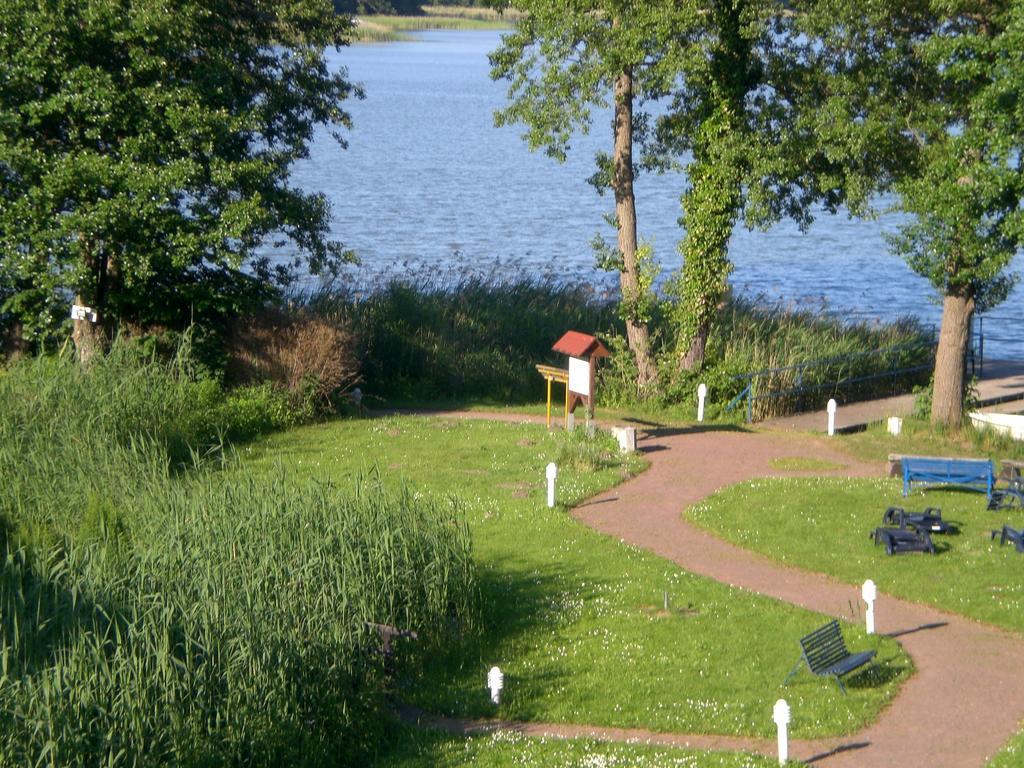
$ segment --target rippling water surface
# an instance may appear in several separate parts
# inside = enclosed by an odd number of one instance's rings
[[[589,136],[580,136],[565,165],[527,149],[516,128],[493,128],[493,112],[505,102],[504,84],[490,81],[487,55],[500,41],[497,32],[436,31],[422,34],[413,42],[354,46],[332,55],[334,62],[347,66],[351,79],[364,85],[368,98],[348,105],[356,124],[343,151],[324,135],[314,145],[311,159],[294,168],[293,183],[326,194],[333,203],[335,237],[356,251],[363,263],[347,273],[353,284],[368,284],[385,275],[413,272],[442,278],[470,270],[502,274],[552,274],[613,286],[611,275],[596,270],[591,242],[597,232],[614,242],[614,231],[603,218],[614,209],[611,196],[599,197],[585,180],[593,171],[594,151],[611,147],[610,121],[602,115]],[[886,249],[883,232],[894,230],[898,219],[891,214],[867,222],[823,213],[805,234],[786,221],[765,232],[737,228],[730,245],[734,289],[741,294],[869,321],[915,315],[937,326],[941,313],[933,289]],[[651,243],[665,275],[678,268],[680,175],[643,176],[636,182],[640,236]],[[1024,326],[1024,292],[1019,286],[1009,300],[985,318],[986,357],[1024,359],[1017,335]],[[1013,269],[1024,272],[1024,257],[1018,255]]]

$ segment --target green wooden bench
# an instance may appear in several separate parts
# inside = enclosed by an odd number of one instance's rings
[[[833,620],[800,639],[802,651],[801,659],[785,679],[785,686],[805,662],[814,675],[834,677],[845,696],[846,690],[841,678],[865,665],[875,657],[876,650],[852,653],[847,648],[842,636],[838,620]]]

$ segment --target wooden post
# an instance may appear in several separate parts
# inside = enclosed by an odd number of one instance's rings
[[[550,430],[551,424],[551,415],[552,393],[552,379],[546,377],[547,389],[546,428]]]

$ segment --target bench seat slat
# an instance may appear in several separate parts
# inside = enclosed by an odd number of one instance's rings
[[[855,654],[852,654],[847,657],[826,670],[822,674],[835,675],[843,675],[861,666],[869,661],[876,655],[876,651],[866,651]]]

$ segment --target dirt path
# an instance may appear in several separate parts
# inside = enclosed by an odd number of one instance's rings
[[[1024,637],[934,609],[881,594],[876,604],[877,631],[898,637],[917,669],[876,723],[850,737],[792,742],[790,757],[828,766],[962,768],[984,765],[1017,730],[1024,717]],[[683,520],[680,511],[723,487],[755,477],[808,474],[777,471],[771,464],[775,458],[811,456],[844,465],[842,470],[809,474],[865,476],[885,474],[882,465],[861,464],[836,451],[827,439],[781,432],[710,430],[659,430],[641,436],[637,445],[652,462],[648,472],[595,498],[573,511],[576,518],[594,529],[649,550],[693,572],[837,617],[847,614],[849,602],[859,600],[859,589],[824,576],[788,567],[725,542]],[[434,725],[464,731],[510,728],[530,735],[581,736],[718,749],[740,749],[774,755],[774,743],[760,740],[573,726],[515,723],[475,723],[433,718]]]

